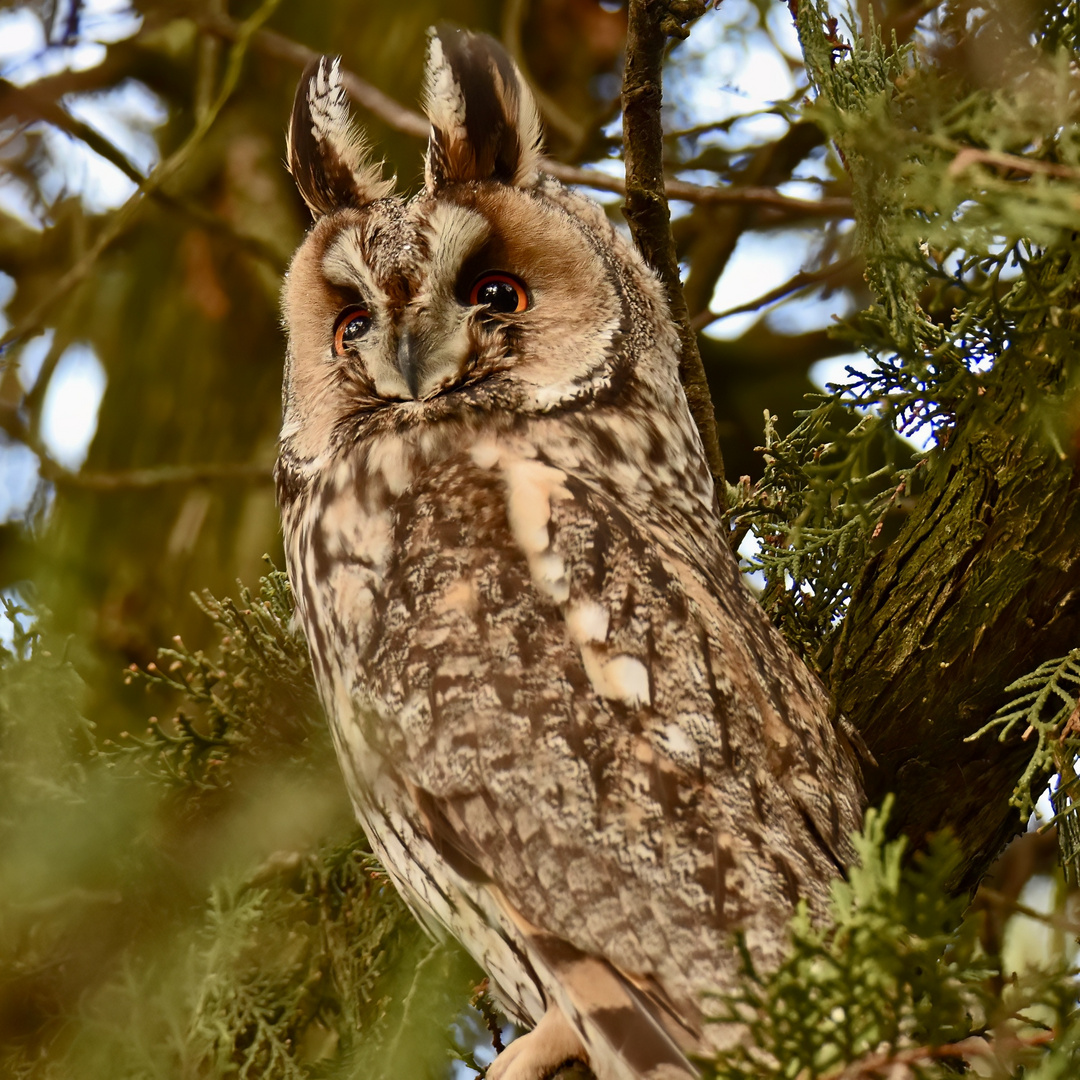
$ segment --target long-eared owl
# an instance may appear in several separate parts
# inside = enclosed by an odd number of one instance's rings
[[[535,1080],[578,1058],[604,1080],[697,1075],[687,1057],[723,1043],[724,1029],[703,1023],[703,993],[733,986],[737,929],[760,965],[780,958],[786,922],[800,897],[820,912],[861,812],[852,750],[829,723],[826,696],[758,609],[725,542],[709,470],[677,376],[677,337],[658,280],[594,202],[541,174],[538,107],[517,68],[491,38],[444,28],[431,36],[424,101],[431,126],[423,189],[408,201],[394,194],[353,128],[337,62],[323,58],[303,74],[289,132],[288,165],[316,220],[292,262],[283,294],[289,341],[277,480],[290,578],[347,787],[370,842],[413,911],[432,932],[455,935],[485,970],[508,1013],[534,1030],[510,1044],[488,1074],[500,1080]]]

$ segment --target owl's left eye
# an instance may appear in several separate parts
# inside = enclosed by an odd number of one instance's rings
[[[363,307],[354,307],[345,310],[339,317],[335,326],[334,337],[334,349],[335,355],[342,355],[347,348],[361,339],[370,329],[372,320],[369,310]]]
[[[469,297],[470,304],[484,306],[490,310],[502,314],[516,314],[525,311],[529,306],[529,295],[524,284],[512,275],[500,272],[489,272],[480,276],[472,286]]]

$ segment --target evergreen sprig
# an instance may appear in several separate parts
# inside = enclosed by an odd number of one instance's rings
[[[273,568],[260,581],[258,597],[238,581],[238,601],[217,599],[208,592],[192,598],[216,626],[219,648],[215,654],[189,649],[176,637],[172,648],[159,649],[157,661],[141,669],[133,664],[125,679],[130,683],[136,679],[177,696],[183,704],[167,722],[152,716],[145,737],[126,736],[116,748],[132,769],[190,790],[211,790],[229,783],[230,764],[263,754],[289,753],[298,760],[323,766],[331,750],[314,690],[306,642],[292,622],[293,602],[286,574]],[[319,746],[325,753],[310,755],[311,743]]]
[[[841,622],[859,569],[864,565],[890,511],[903,503],[912,471],[912,450],[882,417],[870,415],[847,420],[843,387],[831,387],[814,408],[796,414],[798,425],[787,437],[777,436],[774,417],[766,416],[765,470],[762,479],[753,486],[742,485],[729,490],[729,515],[737,530],[753,532],[760,544],[747,560],[749,570],[761,572],[766,580],[761,602],[804,658],[821,672],[827,667],[829,651]]]
[[[1067,454],[1070,408],[1078,384],[1075,298],[1080,277],[1074,209],[1080,188],[1080,97],[1074,77],[1073,15],[1048,20],[1044,37],[1002,35],[1000,5],[979,13],[976,28],[956,26],[956,37],[995,33],[1004,69],[992,88],[913,45],[885,40],[871,18],[866,26],[839,23],[826,0],[806,0],[797,6],[797,24],[815,97],[806,111],[831,137],[853,186],[857,239],[876,302],[834,331],[868,357],[796,415],[796,428],[781,437],[766,418],[764,477],[756,484],[729,488],[729,515],[738,537],[750,530],[758,542],[747,567],[765,575],[762,603],[806,660],[826,676],[850,599],[877,551],[901,528],[918,495],[941,464],[957,426],[980,424],[984,405],[1023,385],[1026,415],[1053,453]],[[961,6],[945,5],[945,19],[960,17]]]
[[[803,907],[791,921],[789,955],[775,972],[758,972],[744,944],[741,948],[743,975],[740,991],[718,998],[712,1021],[732,1028],[734,1045],[706,1064],[708,1074],[716,1080],[852,1080],[890,1075],[930,1079],[955,1074],[958,1063],[993,1057],[1006,1069],[994,1075],[1017,1076],[1017,1069],[1066,1058],[1076,1068],[1076,1031],[1080,1024],[1075,1001],[1061,992],[1073,983],[1071,971],[1049,969],[1014,978],[1001,995],[997,991],[1001,972],[979,951],[976,919],[963,920],[967,897],[953,895],[948,888],[960,856],[949,834],[940,834],[912,860],[904,858],[905,840],[887,840],[888,800],[881,811],[868,810],[862,834],[854,838],[858,859],[846,881],[835,884],[828,923],[814,926]]]
[[[1034,734],[1036,741],[1029,760],[1011,796],[1011,801],[1025,818],[1034,811],[1034,797],[1042,777],[1055,772],[1060,779],[1053,797],[1059,831],[1062,866],[1071,884],[1080,884],[1080,819],[1077,812],[1080,793],[1080,781],[1076,773],[1077,758],[1080,753],[1080,651],[1078,647],[1062,657],[1046,662],[1006,687],[1006,693],[1014,696],[984,726],[967,739],[971,741],[996,732],[999,741],[1005,741],[1019,730],[1025,740]]]
[[[1005,741],[1018,727],[1026,740],[1032,733],[1038,736],[1031,759],[1012,796],[1013,802],[1025,816],[1033,811],[1032,783],[1048,771],[1056,771],[1066,762],[1070,762],[1080,750],[1080,649],[1074,649],[1065,656],[1045,662],[1033,671],[1008,685],[1005,691],[1013,696],[1009,703],[1001,707],[987,723],[967,739],[973,741],[996,731],[999,741]]]
[[[318,851],[274,856],[239,885],[217,884],[212,893],[199,939],[200,981],[188,1036],[208,1075],[235,1075],[240,1078],[271,1077],[299,1080],[324,1072],[349,1075],[361,1056],[374,1059],[388,1036],[388,975],[418,943],[417,929],[390,883],[374,866],[363,837]]]

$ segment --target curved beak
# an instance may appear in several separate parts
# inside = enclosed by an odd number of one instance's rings
[[[420,348],[416,336],[407,329],[403,329],[397,341],[396,358],[397,367],[414,399],[419,397],[419,390],[423,352]]]
[[[413,400],[424,400],[455,382],[460,376],[469,353],[467,331],[464,323],[457,327],[446,326],[447,320],[429,317],[413,318],[399,328],[393,362]]]

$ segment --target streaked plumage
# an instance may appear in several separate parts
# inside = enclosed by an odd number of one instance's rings
[[[586,1058],[601,1079],[695,1075],[684,1054],[716,1046],[724,1032],[702,1024],[702,992],[730,986],[736,967],[730,934],[740,927],[760,964],[779,958],[785,923],[799,896],[820,911],[860,812],[856,764],[828,721],[826,696],[758,610],[723,539],[708,469],[677,376],[677,340],[658,281],[593,202],[538,174],[539,121],[532,97],[513,64],[490,38],[445,29],[432,38],[424,103],[432,123],[424,190],[409,202],[392,195],[351,130],[335,63],[323,59],[302,77],[288,141],[290,168],[317,220],[294,259],[283,296],[290,337],[278,482],[290,576],[347,785],[372,844],[418,917],[435,932],[455,934],[486,969],[509,1013],[538,1030],[510,1045],[488,1075],[499,1080],[543,1077],[568,1058]],[[527,311],[503,314],[469,300],[488,272],[520,278],[530,298]],[[340,314],[358,320],[340,356],[333,345]]]

